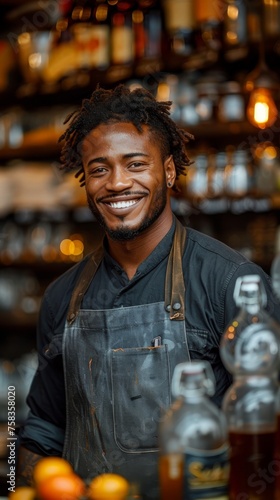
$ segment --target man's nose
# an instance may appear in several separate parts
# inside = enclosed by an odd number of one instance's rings
[[[111,173],[107,181],[106,185],[106,189],[108,190],[121,191],[125,189],[127,189],[131,187],[133,183],[132,179],[128,172],[127,173],[124,169],[117,167],[113,169],[112,169]]]

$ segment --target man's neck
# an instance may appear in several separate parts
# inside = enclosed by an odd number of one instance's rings
[[[164,220],[152,226],[138,236],[131,240],[122,242],[113,240],[108,237],[109,251],[110,254],[125,271],[130,280],[135,274],[139,266],[151,253],[171,228],[172,224],[172,213],[171,216]]]

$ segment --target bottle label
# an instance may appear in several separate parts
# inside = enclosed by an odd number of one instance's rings
[[[113,64],[121,64],[132,63],[134,55],[133,33],[131,28],[126,26],[115,26],[111,31],[111,45],[112,49],[111,58]]]
[[[200,450],[193,452],[188,451],[185,455],[185,477],[184,498],[191,500],[200,500],[204,499],[221,500],[228,500],[228,495],[229,459],[229,448],[224,446],[217,450],[211,451],[206,451]]]
[[[76,43],[77,52],[76,56],[78,59],[78,66],[86,68],[104,67],[109,65],[109,27],[105,25],[94,26],[84,23],[76,25],[73,30]]]

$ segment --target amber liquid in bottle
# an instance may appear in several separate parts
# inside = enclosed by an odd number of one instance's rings
[[[251,431],[229,432],[229,439],[231,448],[230,467],[229,490],[229,500],[236,500],[242,494],[256,500],[263,500],[274,499],[275,483],[271,466],[274,460],[274,454],[276,435],[276,430],[269,428],[257,433]],[[265,475],[261,472],[264,471]]]
[[[160,490],[160,500],[183,500],[183,481],[184,459],[183,455],[174,453],[160,456],[159,461]]]
[[[276,462],[277,467],[277,471],[275,480],[275,500],[280,500],[280,413],[278,413],[277,418],[277,428],[275,444],[275,454],[274,459]]]

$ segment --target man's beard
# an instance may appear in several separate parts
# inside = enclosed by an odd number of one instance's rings
[[[153,201],[153,213],[148,215],[148,217],[137,227],[133,229],[128,229],[125,225],[121,225],[116,229],[112,229],[107,226],[105,219],[100,213],[97,209],[96,206],[87,195],[87,199],[88,205],[92,213],[98,222],[104,229],[107,235],[114,240],[119,241],[128,241],[133,239],[139,235],[148,228],[156,221],[163,211],[166,205],[167,201],[167,188],[164,182],[164,184],[158,188],[155,199]],[[123,219],[120,215],[120,221]]]

